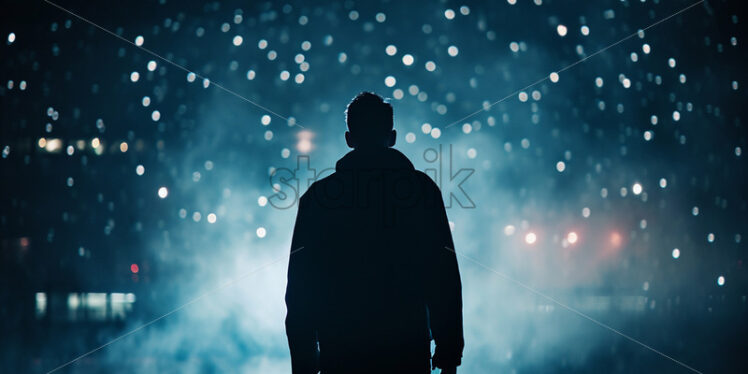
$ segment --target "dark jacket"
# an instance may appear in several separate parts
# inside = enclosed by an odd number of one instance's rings
[[[313,184],[301,198],[293,238],[288,272],[286,329],[290,348],[294,374],[321,373],[430,373],[430,339],[435,339],[436,347],[433,362],[438,368],[460,365],[463,347],[461,282],[449,225],[439,189],[426,174],[415,170],[411,162],[400,152],[390,148],[374,151],[353,150],[336,163],[336,173]]]

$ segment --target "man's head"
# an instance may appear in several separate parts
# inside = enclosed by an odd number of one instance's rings
[[[362,92],[353,99],[346,108],[346,119],[348,130],[345,134],[346,141],[349,147],[354,148],[384,148],[391,147],[395,144],[396,136],[396,132],[393,128],[393,107],[381,97],[371,92]]]

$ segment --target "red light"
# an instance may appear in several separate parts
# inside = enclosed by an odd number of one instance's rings
[[[621,235],[617,232],[613,232],[610,238],[610,240],[611,244],[615,247],[619,247],[622,243],[622,239]]]
[[[139,271],[139,266],[136,264],[132,264],[130,267],[131,272],[135,274],[137,274]]]

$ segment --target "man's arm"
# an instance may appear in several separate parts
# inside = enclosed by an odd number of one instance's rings
[[[312,222],[313,217],[306,199],[303,196],[300,200],[294,231],[289,261],[287,289],[285,299],[287,307],[286,330],[291,356],[293,374],[316,374],[319,369],[318,360],[319,354],[318,349],[313,305],[315,292],[314,261]]]
[[[430,218],[427,232],[431,233],[429,253],[429,278],[427,294],[427,303],[430,315],[430,324],[432,335],[435,341],[436,347],[431,366],[446,369],[453,369],[461,364],[462,353],[464,346],[462,311],[462,299],[460,275],[449,224],[441,194],[437,186],[429,180],[434,190],[431,200],[432,206],[428,209]]]

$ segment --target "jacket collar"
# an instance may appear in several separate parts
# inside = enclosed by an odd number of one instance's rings
[[[380,149],[355,149],[349,152],[336,163],[336,171],[362,169],[400,169],[415,170],[414,166],[406,156],[396,149],[390,148],[384,148]]]

